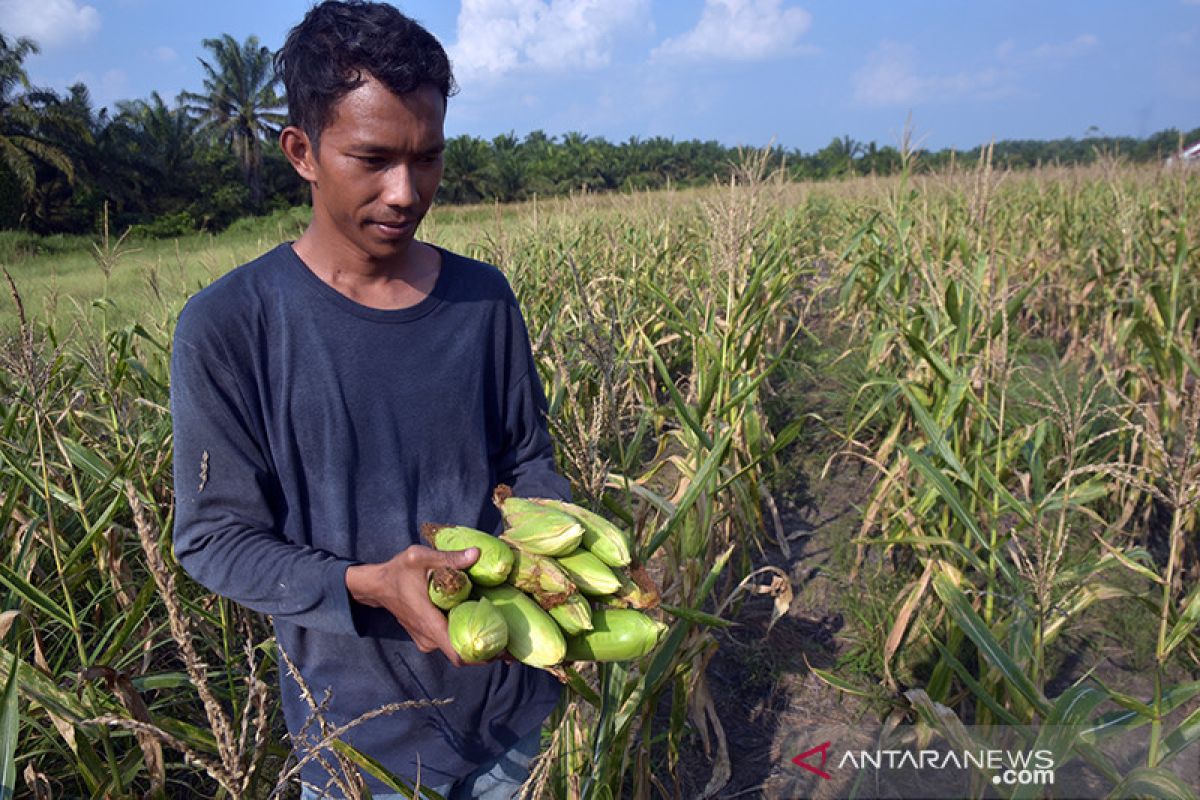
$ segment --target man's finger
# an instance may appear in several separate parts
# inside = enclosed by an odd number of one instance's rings
[[[445,566],[457,569],[466,569],[475,563],[478,559],[480,555],[480,548],[472,547],[464,550],[456,551],[446,551],[439,553],[443,558],[443,564]]]

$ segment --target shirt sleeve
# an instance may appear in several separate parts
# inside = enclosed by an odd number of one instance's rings
[[[171,362],[171,405],[174,434],[174,476],[176,507],[173,550],[183,569],[206,588],[249,608],[296,625],[334,633],[356,632],[344,576],[354,562],[314,548],[286,541],[279,535],[279,516],[286,513],[255,416],[233,371],[221,359],[221,350],[211,339],[204,345],[188,336],[188,320],[185,310],[176,333]]]

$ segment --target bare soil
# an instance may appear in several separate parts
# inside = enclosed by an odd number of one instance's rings
[[[814,728],[842,723],[850,725],[872,712],[863,702],[826,684],[810,668],[831,670],[847,645],[842,635],[846,624],[842,606],[843,589],[830,561],[840,544],[856,535],[870,476],[844,465],[825,480],[813,484],[800,501],[781,500],[780,512],[788,539],[786,552],[778,545],[767,547],[754,561],[754,567],[776,566],[789,576],[794,594],[788,613],[767,630],[774,610],[771,596],[748,595],[734,617],[737,625],[717,634],[720,646],[707,668],[708,687],[726,735],[732,776],[715,798],[753,797],[786,798],[818,792],[820,779],[793,764],[791,759],[807,747],[800,745]],[[696,736],[680,770],[684,798],[702,795],[713,768]]]

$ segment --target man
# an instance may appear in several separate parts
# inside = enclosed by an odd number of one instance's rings
[[[489,497],[498,482],[525,496],[568,497],[568,485],[554,470],[543,397],[518,304],[500,271],[415,239],[442,175],[443,117],[454,82],[445,51],[429,33],[389,5],[353,0],[318,4],[290,34],[276,61],[287,91],[291,124],[280,136],[281,148],[312,191],[312,221],[302,236],[233,271],[190,299],[177,324],[172,365],[176,498],[175,551],[185,570],[210,589],[273,618],[277,638],[318,700],[330,690],[329,722],[341,725],[389,702],[454,698],[452,703],[386,715],[353,728],[346,740],[397,775],[452,796],[510,797],[526,775],[542,722],[556,704],[560,688],[550,675],[506,660],[465,666],[449,644],[444,615],[427,600],[427,575],[437,566],[467,567],[479,552],[439,553],[419,543],[419,526],[424,522],[458,524],[498,532],[501,520]],[[292,677],[282,675],[282,701],[294,740],[310,714]],[[302,772],[309,798],[329,790],[329,777],[315,759]],[[367,778],[376,797],[386,788]]]

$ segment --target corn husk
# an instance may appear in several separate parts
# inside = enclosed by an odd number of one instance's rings
[[[479,590],[480,596],[488,599],[503,617],[508,629],[507,651],[516,659],[531,666],[546,667],[561,663],[565,653],[565,639],[556,622],[527,595],[509,584]]]
[[[600,599],[605,604],[619,608],[633,608],[641,610],[656,608],[660,601],[660,594],[657,585],[643,567],[635,566],[625,574],[618,572],[616,573],[620,582],[620,588],[612,594]]]
[[[501,538],[513,545],[533,554],[556,556],[572,552],[577,548],[584,534],[583,524],[570,515],[556,509],[545,507],[531,500],[512,496],[507,487],[501,486],[495,492],[494,499],[501,512],[506,528]]]
[[[514,565],[506,581],[536,598],[541,606],[546,609],[577,591],[567,574],[554,560],[549,557],[528,553],[518,548],[514,551]]]
[[[473,583],[483,586],[495,586],[503,583],[512,567],[513,559],[512,549],[496,537],[482,531],[462,526],[445,526],[426,523],[422,527],[422,536],[438,551],[456,551],[476,547],[480,549],[480,557],[466,570]]]
[[[448,567],[441,567],[434,570],[430,577],[428,592],[431,601],[440,609],[448,611],[465,601],[470,594],[472,585],[467,573]]]
[[[484,662],[496,657],[506,648],[508,637],[508,628],[504,617],[486,597],[476,601],[467,601],[456,606],[449,612],[448,631],[451,644],[456,652],[467,662]]]
[[[593,626],[590,605],[582,595],[576,593],[567,597],[560,603],[548,609],[548,613],[564,632],[570,636],[592,630]]]
[[[572,503],[550,499],[533,499],[534,502],[545,507],[563,511],[578,520],[583,526],[583,534],[580,545],[598,557],[602,562],[611,567],[623,567],[628,565],[632,559],[629,537],[624,531],[605,518],[587,509]]]
[[[597,609],[592,612],[593,631],[568,637],[566,655],[569,661],[623,661],[638,658],[650,652],[668,628],[666,624],[656,621],[639,611],[631,609]]]
[[[579,591],[587,595],[598,597],[611,594],[620,589],[620,581],[611,569],[591,553],[583,549],[578,549],[574,552],[557,558],[558,563],[566,572]]]

